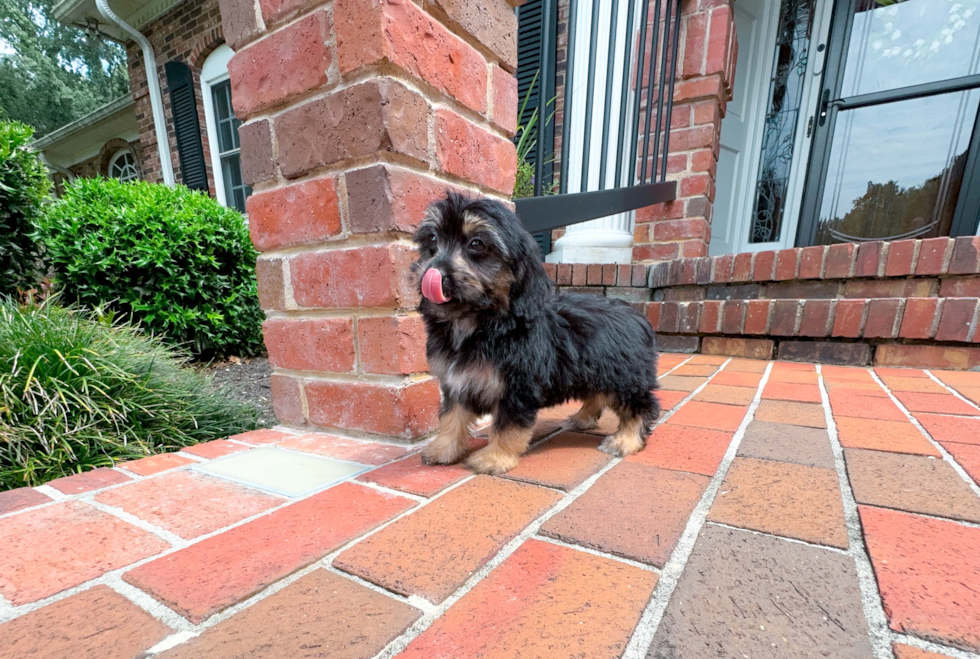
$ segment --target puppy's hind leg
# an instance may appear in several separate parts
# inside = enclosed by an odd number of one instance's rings
[[[646,439],[652,428],[653,421],[658,417],[659,407],[651,392],[647,392],[646,396],[641,396],[629,406],[616,406],[616,412],[620,420],[619,431],[603,440],[598,449],[615,456],[622,457],[636,453],[645,447]]]
[[[473,454],[467,459],[466,463],[475,473],[497,475],[505,473],[517,465],[519,458],[527,449],[533,434],[533,426],[524,427],[511,424],[501,427],[496,419],[490,430],[489,437],[489,445]]]
[[[456,463],[468,449],[469,442],[471,438],[470,427],[476,420],[476,415],[451,401],[444,404],[439,419],[439,431],[436,437],[422,450],[422,461],[427,464],[440,464],[444,465]]]
[[[585,400],[580,410],[567,419],[563,426],[566,430],[588,430],[597,427],[600,418],[605,407],[609,406],[609,400],[604,396],[597,396],[592,398]]]

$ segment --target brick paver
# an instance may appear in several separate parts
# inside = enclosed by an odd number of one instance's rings
[[[539,412],[531,449],[505,477],[475,476],[463,464],[424,466],[417,447],[315,433],[260,430],[52,482],[71,500],[54,502],[52,490],[24,488],[0,493],[0,657],[135,658],[166,637],[175,645],[159,657],[330,657],[368,659],[381,653],[409,657],[620,657],[632,637],[638,656],[672,659],[710,657],[883,658],[893,646],[896,659],[933,659],[980,651],[980,453],[980,411],[951,392],[980,400],[980,372],[850,367],[670,354],[660,360],[663,388],[656,392],[665,411],[639,453],[620,460],[596,450],[603,436],[616,431],[619,419],[608,409],[594,430],[567,433],[561,426],[581,405],[575,400]],[[270,445],[366,464],[370,469],[320,492],[289,500],[193,470],[197,455],[209,459]],[[862,538],[852,543],[846,528],[842,488],[857,500]],[[153,598],[180,615],[191,634],[177,638],[161,605],[144,608]],[[471,450],[486,445],[487,424],[475,430]],[[870,556],[874,577],[855,568],[860,557]],[[645,609],[651,624],[634,633]],[[833,435],[843,448],[842,461],[835,459]],[[936,654],[917,649],[927,641]]]
[[[145,564],[124,574],[125,580],[149,593],[192,621],[200,622],[215,613],[249,596],[297,569],[318,559],[411,507],[412,501],[353,484],[345,483],[235,528]]]
[[[158,537],[81,502],[70,501],[20,513],[0,521],[0,593],[15,605],[36,601],[168,549],[170,545]]]
[[[18,489],[0,492],[0,515],[9,513],[26,508],[50,502],[52,499],[46,495],[31,488],[18,488]]]
[[[181,471],[106,491],[95,496],[97,502],[117,507],[143,520],[172,532],[184,539],[190,539],[219,529],[285,502],[284,499],[223,480],[187,471]]]
[[[94,470],[53,480],[46,484],[67,495],[78,494],[95,490],[112,485],[128,482],[132,479],[119,471],[106,468],[100,468]]]
[[[927,457],[856,449],[845,449],[845,456],[848,474],[856,501],[860,503],[969,521],[980,522],[980,500],[949,464],[939,459]]]
[[[671,659],[705,657],[770,657],[864,659],[872,656],[853,562],[850,558],[825,550],[741,531],[722,528],[708,524],[696,544],[647,655],[650,659]]]
[[[546,441],[534,448],[524,456],[516,467],[507,473],[507,477],[531,483],[564,490],[572,489],[604,467],[613,457],[597,450],[600,440],[594,435],[572,432],[564,432]]]
[[[201,636],[169,652],[159,655],[160,659],[234,659],[242,657],[275,659],[282,657],[329,657],[333,659],[366,659],[373,656],[421,616],[421,611],[322,569],[317,569],[264,600],[205,631]]]
[[[196,462],[189,458],[173,453],[158,454],[160,455],[151,456],[137,460],[120,463],[118,466],[130,472],[143,476],[148,476]]]
[[[655,429],[648,438],[646,447],[641,451],[626,458],[627,462],[635,462],[663,468],[684,471],[711,476],[715,473],[733,437],[733,433],[723,431],[667,424],[663,424]]]
[[[90,589],[41,608],[0,626],[0,659],[51,658],[129,658],[138,656],[170,634],[170,629],[124,597],[106,586],[96,586]]]
[[[479,476],[435,500],[412,515],[403,518],[340,554],[333,562],[336,567],[404,595],[419,595],[435,603],[441,602],[460,586],[512,538],[561,498],[557,492],[530,485],[487,476]]]
[[[848,543],[841,498],[837,475],[833,470],[751,458],[736,458],[709,513],[709,519],[739,527],[846,549]]]
[[[420,636],[399,656],[405,659],[454,659],[465,657],[585,657],[598,659],[620,657],[657,581],[657,574],[621,563],[536,540],[529,540]]]
[[[893,630],[913,633],[928,639],[973,651],[980,651],[980,589],[975,587],[980,581],[980,562],[977,558],[977,549],[980,545],[980,529],[967,527],[951,522],[860,505],[859,513],[889,624]]]
[[[754,421],[747,426],[745,434],[739,446],[738,455],[743,456],[833,469],[835,465],[827,430],[758,421]]]
[[[661,567],[666,563],[686,525],[687,520],[709,482],[707,477],[652,467],[625,461],[608,471],[581,497],[542,526],[542,532],[548,536]]]

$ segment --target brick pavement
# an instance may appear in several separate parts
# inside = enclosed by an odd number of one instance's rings
[[[663,415],[642,453],[618,460],[594,450],[611,419],[588,433],[563,432],[559,424],[575,407],[568,405],[541,414],[536,444],[516,469],[503,478],[473,475],[460,466],[424,467],[413,447],[281,429],[264,430],[0,495],[0,659],[31,657],[472,657],[717,657],[980,658],[980,373],[886,368],[870,369],[667,354],[661,358]],[[306,497],[290,498],[193,471],[192,467],[270,447],[364,464],[369,470]]]

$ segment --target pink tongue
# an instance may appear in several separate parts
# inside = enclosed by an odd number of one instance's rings
[[[446,297],[443,291],[441,272],[433,268],[429,268],[424,275],[421,284],[421,293],[428,299],[434,303],[441,304],[448,302],[450,298]]]

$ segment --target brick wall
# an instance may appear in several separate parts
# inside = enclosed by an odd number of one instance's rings
[[[507,199],[513,187],[517,159],[511,138],[516,124],[516,26],[511,7],[503,0],[441,0],[421,6],[405,0],[336,0],[324,3],[277,0],[221,0],[224,31],[237,54],[229,65],[236,111],[245,123],[240,130],[244,174],[256,192],[247,200],[253,242],[262,253],[257,265],[260,301],[267,314],[265,340],[274,369],[272,384],[275,410],[283,424],[323,427],[339,433],[379,435],[414,441],[436,428],[439,399],[438,383],[426,373],[423,324],[415,311],[419,292],[406,273],[415,253],[409,238],[429,202],[449,188]]]
[[[218,0],[196,0],[183,3],[141,29],[153,46],[157,61],[159,78],[176,181],[180,183],[182,179],[174,129],[168,88],[164,66],[168,61],[179,61],[189,65],[194,77],[194,87],[210,193],[214,197],[213,175],[203,105],[211,99],[201,99],[200,70],[208,54],[224,42]],[[144,63],[141,49],[135,44],[130,44],[127,49],[131,91],[136,104],[136,113],[143,156],[143,180],[162,183],[162,176]]]
[[[645,287],[636,286],[642,266],[633,266],[628,290],[621,287],[627,273],[609,265],[560,265],[549,270],[560,288],[599,293],[626,300],[644,308],[664,350],[824,362],[950,368],[980,368],[980,236],[837,245],[677,260],[649,266]]]

